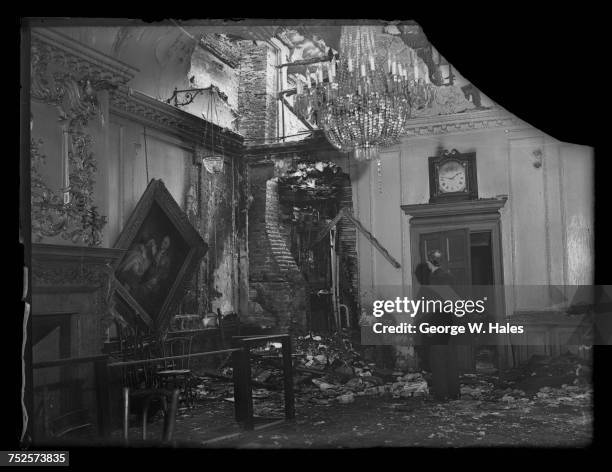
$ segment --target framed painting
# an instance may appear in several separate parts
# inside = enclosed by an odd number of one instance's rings
[[[126,224],[115,245],[116,248],[125,250],[125,254],[114,267],[114,275],[116,280],[115,305],[120,314],[127,320],[135,320],[141,330],[159,331],[165,327],[185,293],[186,285],[208,247],[191,223],[184,212],[168,191],[162,180],[152,179]]]

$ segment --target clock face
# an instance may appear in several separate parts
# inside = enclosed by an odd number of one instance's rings
[[[438,168],[438,185],[441,193],[449,193],[466,191],[466,169],[459,161],[450,160]]]

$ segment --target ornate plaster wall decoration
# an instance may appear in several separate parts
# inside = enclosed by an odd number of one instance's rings
[[[31,216],[32,233],[35,241],[40,242],[46,237],[60,236],[74,243],[83,243],[89,246],[100,246],[102,238],[102,231],[107,222],[106,216],[100,215],[97,208],[94,204],[94,191],[96,168],[96,162],[90,149],[92,142],[91,136],[84,134],[72,135],[73,150],[68,153],[70,171],[68,191],[70,195],[69,201],[65,202],[62,196],[47,186],[42,178],[40,169],[45,163],[45,156],[41,153],[42,140],[31,140]]]
[[[474,104],[466,98],[462,90],[457,86],[452,85],[446,86],[436,86],[432,84],[424,84],[420,85],[425,89],[424,95],[428,100],[419,107],[413,109],[413,117],[424,116],[447,115],[460,113],[477,108]]]
[[[41,150],[43,140],[31,141],[32,230],[35,240],[40,241],[46,237],[60,236],[74,243],[82,243],[92,246],[100,245],[102,238],[102,230],[106,223],[106,216],[100,215],[94,203],[94,189],[97,164],[92,152],[93,137],[83,131],[90,120],[96,118],[103,118],[97,92],[103,89],[114,89],[114,84],[88,76],[78,77],[71,73],[62,71],[55,62],[57,58],[50,47],[35,40],[32,47],[31,76],[31,98],[58,108],[60,122],[66,122],[70,143],[66,158],[69,171],[67,187],[58,193],[47,186],[43,179],[40,171],[46,159]]]
[[[72,74],[58,72],[51,74],[46,74],[46,65],[38,64],[33,62],[31,89],[31,98],[58,107],[60,121],[67,121],[69,132],[75,132],[86,126],[91,119],[100,118],[103,122],[103,117],[94,87],[90,79],[77,79]]]
[[[64,183],[66,188],[53,190],[43,180],[41,170],[45,163],[41,140],[31,142],[32,214],[32,233],[36,242],[48,237],[60,236],[76,244],[80,243],[90,246],[99,246],[102,240],[102,230],[106,224],[106,216],[101,215],[94,203],[94,192],[97,163],[92,151],[93,137],[85,131],[91,119],[100,119],[104,125],[104,118],[98,93],[105,90],[114,91],[131,77],[131,69],[121,64],[107,64],[108,58],[94,51],[78,49],[68,37],[48,31],[33,33],[31,52],[31,99],[58,108],[59,121],[65,123],[69,143],[65,156],[68,177]]]
[[[501,109],[493,109],[491,110],[470,110],[460,114],[439,116],[429,116],[417,117],[406,127],[406,137],[437,135],[470,131],[475,131],[485,129],[506,128],[510,129],[519,128],[526,126],[522,121],[513,115]]]
[[[33,36],[31,52],[31,86],[30,93],[32,99],[57,107],[60,115],[60,121],[67,121],[69,133],[81,132],[91,119],[98,118],[104,121],[98,97],[98,93],[104,90],[116,90],[124,78],[120,78],[108,71],[103,71],[99,65],[95,65],[64,49],[56,44],[42,40],[37,36]]]

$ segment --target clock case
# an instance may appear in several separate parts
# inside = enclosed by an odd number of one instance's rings
[[[459,153],[455,148],[451,151],[444,150],[437,156],[428,157],[429,165],[430,203],[454,202],[458,201],[476,199],[478,198],[476,166],[476,152],[466,153]],[[450,161],[456,161],[466,169],[466,186],[464,191],[445,193],[441,192],[438,184],[439,174],[439,169]]]

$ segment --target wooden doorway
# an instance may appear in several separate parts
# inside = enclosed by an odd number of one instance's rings
[[[467,285],[471,284],[470,229],[468,228],[461,228],[459,229],[444,231],[434,231],[430,233],[422,233],[419,240],[420,254],[419,260],[413,262],[413,268],[420,262],[425,261],[427,253],[432,250],[439,250],[443,256],[443,264],[452,274],[457,285]]]
[[[498,198],[439,204],[407,205],[401,207],[410,217],[410,249],[412,264],[413,286],[418,288],[418,282],[414,274],[414,270],[418,264],[426,260],[426,255],[430,250],[437,249],[442,253],[443,260],[442,264],[453,274],[456,287],[460,294],[475,299],[488,294],[492,302],[487,305],[491,309],[488,314],[491,319],[496,319],[503,315],[503,282],[500,211],[506,200]],[[459,346],[459,366],[462,371],[472,371],[476,369],[477,358],[482,350],[495,351],[491,354],[496,363],[498,348],[482,349],[472,346]]]

